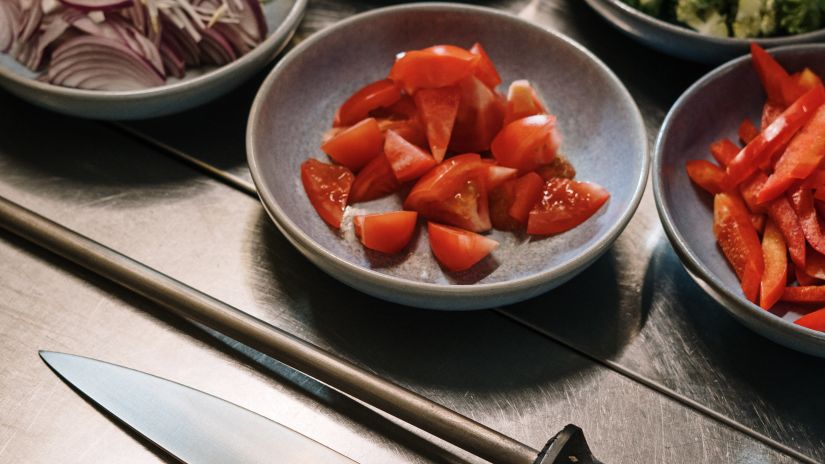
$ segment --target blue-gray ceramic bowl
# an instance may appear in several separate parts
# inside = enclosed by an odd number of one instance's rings
[[[738,127],[744,117],[758,122],[765,97],[760,83],[751,63],[750,56],[746,56],[722,65],[698,81],[681,96],[667,115],[657,140],[653,161],[653,185],[656,204],[667,235],[685,267],[695,280],[736,318],[755,331],[785,346],[819,356],[825,357],[825,333],[817,332],[791,323],[798,315],[792,312],[780,317],[764,310],[744,298],[735,274],[716,245],[712,229],[712,198],[709,194],[692,185],[685,171],[685,162],[692,159],[712,159],[707,148],[712,142],[724,137],[736,140]],[[794,71],[809,67],[820,75],[825,75],[825,44],[788,46],[770,50],[778,61],[788,69]]]
[[[384,299],[413,306],[446,309],[488,308],[521,300],[543,293],[573,277],[605,252],[627,224],[643,193],[648,167],[646,132],[637,106],[614,74],[585,49],[567,38],[507,14],[484,8],[451,4],[415,4],[379,9],[347,19],[310,37],[281,60],[263,84],[253,104],[247,131],[248,162],[264,207],[281,231],[308,259],[333,276],[359,290]],[[520,78],[531,79],[557,117],[564,140],[562,149],[578,170],[578,179],[594,181],[610,190],[612,197],[592,218],[570,232],[539,240],[496,231],[489,234],[502,244],[491,256],[464,273],[452,274],[442,270],[430,253],[426,232],[422,226],[406,252],[394,257],[366,251],[354,237],[350,220],[353,214],[401,209],[400,198],[394,196],[348,207],[341,233],[326,226],[312,208],[300,183],[300,164],[310,157],[326,160],[319,148],[322,133],[331,126],[333,113],[349,95],[363,85],[386,76],[398,52],[443,43],[469,47],[477,40],[483,44],[507,83]]]
[[[220,67],[188,70],[182,79],[168,78],[166,85],[134,91],[96,91],[58,86],[36,80],[37,74],[24,67],[9,55],[0,53],[0,86],[23,99],[44,108],[69,115],[102,120],[130,120],[151,118],[180,112],[208,102],[234,89],[273,60],[286,45],[298,26],[305,10],[307,0],[276,0],[262,4],[269,33],[268,37],[251,51],[233,62]]]
[[[749,43],[755,41],[765,48],[804,43],[819,42],[825,40],[825,29],[801,34],[767,38],[752,39],[720,38],[701,34],[689,28],[664,21],[635,9],[620,0],[585,0],[589,5],[615,27],[642,43],[660,51],[682,58],[710,64],[718,64],[749,52]]]

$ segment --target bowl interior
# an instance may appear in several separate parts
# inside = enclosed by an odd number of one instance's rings
[[[552,274],[599,247],[616,236],[636,205],[646,174],[646,137],[637,108],[627,93],[610,72],[586,52],[565,39],[510,16],[470,7],[429,6],[401,7],[371,13],[328,30],[283,60],[264,84],[258,96],[248,135],[250,159],[260,194],[276,221],[288,234],[302,236],[310,244],[360,268],[409,281],[437,284],[495,284],[546,272]],[[557,115],[564,141],[561,150],[577,168],[577,179],[593,181],[607,188],[613,196],[593,218],[569,232],[539,240],[507,232],[493,231],[488,235],[501,243],[499,248],[488,258],[464,273],[445,273],[431,255],[423,226],[406,253],[394,257],[366,251],[352,233],[352,215],[401,209],[401,197],[394,196],[349,207],[340,233],[326,226],[316,214],[303,191],[299,176],[301,163],[311,157],[327,161],[319,147],[322,135],[331,125],[333,113],[348,96],[364,84],[386,77],[397,52],[445,43],[468,47],[477,41],[483,45],[495,63],[506,85],[516,79],[529,79],[545,99],[551,112]]]

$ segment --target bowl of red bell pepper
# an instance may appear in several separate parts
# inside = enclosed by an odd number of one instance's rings
[[[668,113],[658,138],[654,156],[653,183],[656,202],[666,233],[689,273],[721,304],[745,325],[783,345],[819,356],[825,356],[825,176],[825,87],[821,78],[825,75],[825,45],[792,45],[767,51],[752,43],[750,55],[733,60],[706,75],[684,93]]]

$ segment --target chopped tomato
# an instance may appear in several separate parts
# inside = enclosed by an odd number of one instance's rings
[[[491,191],[489,197],[489,208],[492,227],[499,230],[516,230],[522,227],[523,224],[518,221],[510,215],[509,211],[515,199],[515,191],[516,178],[505,182]]]
[[[825,253],[825,233],[823,233],[823,225],[818,216],[814,204],[813,196],[811,190],[799,188],[792,192],[791,197],[792,202],[802,227],[803,232],[808,243],[816,250],[820,253]]]
[[[541,114],[546,114],[547,112],[538,95],[531,85],[527,80],[516,80],[509,86],[507,97],[507,105],[505,111],[504,124],[506,125],[516,120],[526,117]]]
[[[516,168],[521,172],[528,172],[534,170],[541,165],[548,163],[554,158],[560,142],[560,138],[555,128],[556,118],[551,115],[536,115],[520,119],[510,123],[494,138],[491,147],[493,155],[501,165]]]
[[[798,217],[793,207],[790,202],[786,197],[782,196],[766,204],[769,217],[781,230],[785,239],[792,260],[797,267],[804,270],[806,267],[806,242],[804,233]]]
[[[407,93],[413,95],[419,88],[437,88],[453,85],[473,73],[479,60],[479,56],[459,47],[448,45],[438,45],[424,49],[405,52],[399,54],[389,74],[389,78],[402,86]]]
[[[783,83],[790,78],[786,70],[770,55],[761,47],[753,41],[750,46],[753,65],[761,81],[766,94],[769,101],[788,106],[790,103],[785,101],[782,90]]]
[[[545,180],[550,180],[551,178],[558,177],[572,179],[576,177],[576,171],[573,165],[562,155],[557,153],[556,157],[547,164],[542,165],[537,168],[535,172],[541,176]]]
[[[780,230],[772,221],[768,221],[765,227],[764,234],[762,240],[762,251],[764,262],[764,271],[762,277],[760,289],[760,306],[765,309],[770,309],[781,297],[784,291],[787,281],[787,248],[784,239]]]
[[[391,119],[384,119],[378,120],[379,127],[385,135],[387,131],[392,130],[409,142],[419,147],[428,148],[428,143],[426,133],[424,128],[417,118],[413,119],[405,119],[401,120]]]
[[[426,132],[432,156],[438,162],[443,160],[448,146],[458,110],[461,94],[460,89],[454,86],[431,89],[422,89],[417,91],[413,97],[420,116],[426,128]]]
[[[401,97],[401,92],[394,82],[388,79],[383,79],[367,85],[356,92],[342,105],[336,113],[334,123],[334,127],[345,126],[351,126],[368,117],[370,112],[378,108],[387,107],[397,102]]]
[[[394,212],[357,216],[353,218],[356,234],[360,239],[363,245],[367,248],[385,253],[397,253],[407,246],[415,230],[418,213],[410,211],[396,211]]]
[[[500,166],[493,160],[487,159],[481,160],[488,164],[488,169],[486,179],[486,186],[489,191],[497,187],[508,180],[516,178],[518,173],[516,169]]]
[[[416,119],[418,116],[418,110],[412,97],[404,93],[398,101],[386,108],[387,113],[396,119]]]
[[[406,140],[394,131],[391,130],[386,133],[386,138],[384,146],[384,153],[389,161],[396,179],[400,182],[405,182],[417,179],[437,165],[436,160],[422,149],[414,145]]]
[[[394,192],[399,189],[400,183],[395,176],[389,161],[385,155],[379,155],[362,168],[355,178],[349,196],[350,203],[354,203],[373,200]]]
[[[486,187],[486,180],[488,165],[476,154],[464,154],[447,159],[418,180],[404,202],[405,209],[417,211],[428,219],[452,225],[476,232],[483,232],[491,228]]]
[[[795,324],[814,330],[822,332],[825,332],[825,308],[821,308],[806,315],[796,320]]]
[[[784,105],[777,104],[769,101],[764,104],[761,119],[761,130],[765,130],[775,119],[781,115],[784,109]]]
[[[582,223],[594,214],[609,199],[609,193],[601,187],[593,183],[576,181],[562,178],[554,178],[546,182],[540,200],[529,213],[527,229],[528,233],[534,235],[546,235],[564,232]]]
[[[321,145],[321,150],[338,163],[347,167],[353,171],[357,171],[381,152],[384,144],[384,137],[376,120],[372,118],[368,118],[338,133],[333,137]]]
[[[715,160],[718,162],[720,166],[727,166],[736,156],[740,150],[737,145],[728,139],[722,139],[711,144],[710,151]]]
[[[745,118],[740,125],[738,131],[738,135],[743,144],[747,144],[757,136],[759,132],[752,122],[747,118]]]
[[[486,86],[475,75],[458,82],[461,90],[461,99],[449,146],[452,151],[460,153],[473,152],[489,151],[492,140],[501,129],[504,115],[504,102],[501,96]]]
[[[502,82],[501,78],[492,61],[482,47],[480,43],[475,43],[470,50],[471,53],[479,57],[475,72],[475,76],[483,82],[489,89],[494,89]]]
[[[750,220],[746,206],[738,194],[720,193],[714,197],[714,212],[713,231],[719,245],[740,280],[743,291],[747,299],[756,303],[764,270],[764,263],[761,246],[757,233]]]
[[[706,160],[691,160],[686,163],[686,168],[688,175],[692,181],[705,190],[712,194],[720,193],[725,190],[725,170]]]
[[[825,303],[825,285],[821,285],[817,286],[808,286],[786,287],[781,298],[781,301],[792,302],[792,303],[821,304]]]
[[[432,252],[441,265],[449,271],[456,272],[467,270],[491,253],[499,245],[496,241],[469,231],[435,223],[429,221],[428,226],[429,240]]]
[[[514,186],[515,192],[513,201],[508,211],[509,215],[522,224],[526,222],[531,211],[541,198],[543,193],[545,182],[538,174],[531,172],[517,179]]]
[[[323,163],[314,159],[310,159],[301,164],[301,178],[306,193],[312,205],[326,223],[335,228],[339,228],[347,202],[348,196],[354,177],[352,173],[345,167]]]

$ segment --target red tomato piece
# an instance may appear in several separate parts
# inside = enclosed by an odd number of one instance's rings
[[[476,232],[483,232],[491,228],[486,187],[486,180],[488,165],[476,154],[464,154],[447,159],[418,180],[404,202],[405,209],[417,211],[428,219],[452,225]]]
[[[572,179],[576,177],[576,171],[573,165],[561,154],[557,154],[557,156],[549,163],[538,167],[535,172],[541,176],[545,180],[550,180],[551,178],[558,177]]]
[[[449,145],[449,149],[459,153],[488,151],[493,139],[502,127],[505,104],[501,96],[486,86],[476,76],[471,76],[459,82],[459,87],[461,91],[461,98],[455,123]]]
[[[426,148],[428,144],[426,133],[424,128],[417,118],[412,119],[405,119],[401,120],[393,119],[386,119],[378,120],[379,127],[386,137],[386,132],[390,130],[394,131],[399,135],[409,142],[419,147]]]
[[[332,138],[321,145],[321,150],[338,163],[345,166],[353,171],[357,171],[375,157],[382,152],[384,137],[376,120],[372,118],[368,118],[338,133]]]
[[[797,267],[804,270],[806,267],[806,242],[804,233],[798,217],[790,201],[783,196],[770,202],[766,205],[768,214],[771,219],[781,230],[785,239],[792,260]]]
[[[389,78],[402,86],[407,93],[413,95],[419,88],[437,88],[453,85],[470,75],[474,73],[480,57],[459,47],[448,45],[437,45],[426,49],[410,51],[399,54],[389,74]]]
[[[399,189],[400,183],[395,176],[389,161],[385,155],[379,155],[367,164],[356,176],[351,189],[349,197],[350,203],[355,203],[373,200],[394,192]]]
[[[712,194],[720,193],[725,190],[725,170],[706,160],[691,160],[686,163],[686,168],[688,175],[692,181],[705,190]]]
[[[301,177],[304,188],[310,202],[321,217],[327,224],[335,228],[340,228],[341,221],[347,204],[348,195],[354,179],[353,174],[345,167],[323,163],[314,159],[310,159],[301,164]]]
[[[809,177],[825,158],[825,106],[820,106],[813,116],[790,142],[775,165],[775,169],[759,193],[758,199],[760,203],[772,200],[782,194],[797,180]]]
[[[821,285],[817,286],[808,286],[786,287],[780,300],[793,303],[818,304],[825,303],[825,285]]]
[[[353,218],[356,234],[366,248],[389,254],[397,253],[407,246],[415,230],[418,213],[410,211],[396,211],[394,212],[357,216]]]
[[[428,232],[431,249],[439,263],[449,271],[456,272],[467,270],[487,256],[498,246],[498,242],[473,232],[431,222],[428,222]]]
[[[800,222],[805,237],[810,245],[820,253],[825,253],[825,233],[823,233],[823,225],[818,217],[814,204],[813,196],[811,190],[799,188],[791,193],[791,200]]]
[[[502,82],[501,78],[492,61],[482,47],[480,43],[476,43],[470,48],[470,53],[478,56],[479,58],[474,75],[484,83],[489,89],[494,89]]]
[[[514,186],[515,192],[513,201],[508,211],[509,215],[522,224],[526,222],[531,211],[541,198],[543,193],[545,182],[538,174],[531,172],[517,179]]]
[[[761,245],[756,231],[751,223],[746,206],[738,194],[720,193],[714,197],[714,212],[713,231],[719,245],[740,280],[743,291],[747,299],[756,303],[764,270],[764,262]]]
[[[784,106],[779,104],[773,103],[769,101],[764,104],[763,109],[761,120],[761,130],[763,130],[769,126],[775,119],[781,115],[784,110]]]
[[[411,143],[406,140],[394,131],[391,130],[386,133],[386,138],[384,146],[384,150],[386,157],[389,161],[396,179],[400,182],[405,182],[417,179],[435,167],[437,163],[435,159],[422,149]]]
[[[791,103],[785,101],[782,90],[783,83],[790,79],[788,72],[770,55],[761,47],[753,41],[750,46],[751,50],[752,63],[761,81],[766,94],[769,101],[780,104],[787,105]]]
[[[720,166],[727,166],[736,156],[740,150],[738,146],[728,139],[722,139],[711,144],[710,151],[715,160],[719,163]]]
[[[333,125],[336,127],[343,126],[351,126],[368,117],[370,112],[378,108],[387,107],[397,102],[401,97],[401,92],[394,82],[388,79],[383,79],[367,85],[356,92],[340,107],[336,113]]]
[[[822,332],[825,332],[825,308],[821,308],[806,315],[796,320],[795,324],[814,330]]]
[[[562,178],[554,178],[546,182],[541,198],[529,213],[527,228],[528,234],[537,235],[546,235],[560,233],[576,227],[594,214],[609,199],[609,193],[603,188],[593,183],[576,181]]]
[[[507,97],[507,105],[505,111],[504,124],[506,125],[516,120],[526,117],[541,114],[546,114],[547,112],[538,95],[531,85],[527,80],[516,80],[509,86]]]
[[[787,280],[787,248],[782,234],[780,230],[772,221],[768,221],[765,227],[764,234],[762,240],[762,251],[764,262],[764,271],[762,277],[760,288],[760,306],[766,310],[771,308],[781,297],[784,291]]]
[[[745,118],[740,125],[738,129],[738,135],[743,144],[747,144],[752,140],[758,135],[759,131],[749,119]]]
[[[499,230],[516,230],[521,228],[523,225],[509,214],[510,208],[515,199],[515,189],[516,179],[511,179],[501,184],[490,192],[489,201],[489,208],[492,227]]]
[[[517,178],[518,173],[517,169],[500,166],[493,160],[487,159],[483,159],[482,161],[489,165],[486,178],[486,186],[488,191],[491,191],[506,181]]]
[[[427,137],[433,158],[438,162],[443,160],[448,146],[458,110],[461,94],[460,89],[454,86],[440,88],[428,89],[421,89],[415,93],[414,100],[420,116],[426,128]]]
[[[538,166],[551,162],[561,141],[555,127],[556,119],[551,115],[535,115],[520,119],[509,124],[492,140],[491,149],[494,156],[500,165],[516,168],[521,172],[534,171]]]

